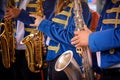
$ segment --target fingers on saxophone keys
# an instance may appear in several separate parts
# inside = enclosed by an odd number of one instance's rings
[[[80,37],[76,36],[75,37],[71,39],[71,44],[74,45],[76,46],[74,47],[78,47],[79,45],[79,39],[78,38]]]

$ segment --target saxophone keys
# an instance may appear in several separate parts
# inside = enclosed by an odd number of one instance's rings
[[[80,48],[76,48],[76,52],[81,56],[83,55],[83,50],[80,46]]]

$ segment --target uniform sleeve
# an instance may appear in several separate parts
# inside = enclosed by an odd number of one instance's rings
[[[71,16],[68,21],[68,24],[64,29],[64,25],[59,23],[54,22],[47,20],[47,19],[42,21],[39,26],[38,28],[40,32],[41,31],[51,38],[52,39],[57,42],[65,44],[71,45],[71,39],[72,39],[74,35],[75,25],[74,20],[74,16],[73,11],[71,15]],[[85,20],[85,22],[88,26],[89,22],[89,21],[91,17],[91,16],[89,12],[89,8],[87,7],[88,8],[85,7],[82,9],[86,10],[87,8],[87,13],[89,13],[89,16],[88,14],[84,14],[83,12],[83,16]],[[56,18],[63,20],[64,20],[65,17],[61,15],[57,15]]]
[[[19,15],[16,19],[21,21],[22,22],[27,25],[35,23],[34,22],[35,18],[31,17],[30,17],[28,12],[22,9]]]
[[[69,27],[70,28],[64,29],[64,27],[60,24],[58,24],[54,22],[47,20],[43,20],[39,26],[38,28],[40,32],[41,30],[43,32],[52,39],[61,43],[71,44],[70,41],[71,39],[74,35],[74,30],[75,28],[74,27],[76,26],[72,25],[72,21],[71,23]]]
[[[106,30],[103,31],[95,32],[91,34],[90,33],[89,40],[89,48],[90,48],[92,52],[103,51],[108,50],[113,48],[117,48],[120,47],[120,27],[119,29],[120,26],[117,27],[119,28]]]

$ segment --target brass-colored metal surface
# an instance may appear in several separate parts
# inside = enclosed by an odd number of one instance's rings
[[[43,62],[44,63],[43,59],[44,53],[44,47],[45,47],[43,39],[43,33],[38,31],[37,29],[33,29],[33,31],[29,34],[31,35],[26,36],[21,42],[21,44],[25,44],[27,48],[26,49],[26,57],[28,64],[28,68],[29,68],[31,72],[36,72],[34,73],[40,72],[40,69],[44,66]],[[42,0],[37,0],[36,15],[43,17],[44,16],[43,13]]]
[[[12,62],[13,64],[15,61],[15,41],[13,40],[15,40],[14,36],[14,32],[12,26],[13,28],[13,23],[12,19],[8,20],[2,20],[4,21],[0,23],[0,29],[1,27],[0,36],[0,49],[1,47],[0,52],[2,56],[2,61],[5,68],[10,68]],[[7,6],[6,4],[6,8],[12,7],[14,4],[14,0],[6,0]]]

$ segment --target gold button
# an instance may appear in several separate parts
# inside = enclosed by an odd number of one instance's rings
[[[115,49],[113,49],[109,50],[110,55],[111,54],[114,54],[115,53]]]

